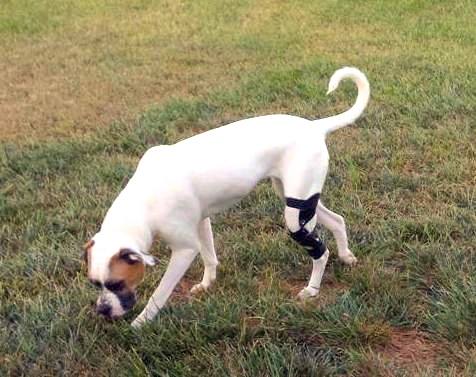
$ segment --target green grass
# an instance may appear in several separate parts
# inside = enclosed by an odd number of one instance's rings
[[[229,2],[88,1],[47,3],[46,1],[6,1],[0,7],[0,34],[6,42],[3,47],[34,60],[34,52],[27,53],[25,48],[41,41],[47,53],[39,58],[47,65],[63,56],[53,46],[62,41],[87,39],[70,58],[81,73],[95,68],[122,88],[147,87],[162,80],[175,89],[144,111],[122,121],[120,116],[107,127],[89,127],[89,133],[79,132],[68,122],[37,129],[35,134],[5,139],[0,146],[0,375],[38,375],[303,376],[394,376],[416,375],[473,376],[476,372],[476,197],[475,182],[476,88],[475,7],[470,1],[420,2],[355,1]],[[86,281],[80,246],[95,232],[111,202],[130,177],[141,154],[152,145],[169,143],[246,116],[282,112],[313,118],[333,114],[346,108],[355,99],[355,88],[346,83],[330,98],[324,96],[331,72],[344,65],[355,65],[368,73],[373,97],[364,117],[356,125],[333,134],[328,141],[332,161],[323,197],[329,207],[346,218],[351,248],[359,259],[358,266],[349,270],[337,261],[334,241],[323,232],[332,251],[319,298],[302,305],[292,295],[305,284],[310,272],[310,260],[288,237],[283,227],[282,206],[266,182],[238,206],[212,220],[220,262],[217,285],[211,293],[190,300],[182,298],[188,286],[201,278],[201,266],[198,261],[189,269],[183,286],[155,321],[137,334],[128,326],[158,283],[168,260],[168,250],[159,242],[152,251],[162,260],[158,268],[148,270],[135,311],[124,320],[108,324],[93,314],[92,305],[96,294]],[[394,345],[401,334],[416,334],[410,343],[397,350]],[[82,77],[60,70],[60,82]],[[408,362],[408,352],[422,358],[420,362]],[[91,103],[86,91],[78,93],[78,99]],[[50,138],[59,128],[63,137],[54,141]],[[80,128],[87,110],[78,117]],[[109,97],[121,104],[117,93]],[[156,63],[156,54],[167,57]]]

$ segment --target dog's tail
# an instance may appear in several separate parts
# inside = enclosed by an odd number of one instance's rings
[[[329,82],[327,95],[334,91],[342,80],[349,78],[357,85],[358,91],[358,95],[356,101],[352,107],[346,111],[340,114],[326,118],[315,120],[314,123],[323,128],[326,134],[351,124],[361,116],[368,103],[370,95],[370,88],[369,83],[365,75],[361,71],[356,68],[350,67],[345,67],[335,71]]]

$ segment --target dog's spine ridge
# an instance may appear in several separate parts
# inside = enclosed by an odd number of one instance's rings
[[[334,72],[329,82],[327,94],[329,94],[334,91],[342,80],[349,78],[355,83],[358,89],[358,95],[356,101],[352,107],[346,111],[340,114],[326,118],[314,121],[318,126],[323,128],[326,134],[351,124],[361,116],[368,103],[370,95],[370,86],[365,74],[356,68],[352,67],[344,67]]]

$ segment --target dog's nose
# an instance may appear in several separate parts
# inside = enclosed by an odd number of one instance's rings
[[[103,303],[102,303],[98,305],[96,309],[97,313],[106,317],[110,317],[111,315],[112,308],[111,305]]]

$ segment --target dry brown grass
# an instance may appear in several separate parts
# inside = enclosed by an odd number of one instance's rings
[[[368,24],[358,16],[347,19],[328,19],[334,5],[328,4],[320,8],[310,5],[294,6],[275,0],[268,0],[253,5],[241,3],[224,4],[165,1],[153,3],[111,1],[106,3],[86,2],[68,3],[65,9],[55,10],[55,26],[48,26],[48,16],[35,33],[0,32],[3,42],[0,47],[0,140],[18,140],[58,137],[80,134],[107,125],[116,120],[131,120],[149,106],[162,103],[174,97],[186,98],[204,95],[216,89],[236,85],[244,74],[291,64],[301,65],[310,59],[332,57],[349,64],[362,59],[360,49],[364,49],[367,58],[392,58],[399,51],[395,46],[421,43],[417,40],[410,42],[399,34],[392,33],[382,19]],[[453,67],[462,68],[454,62],[468,61],[454,58],[475,51],[468,43],[463,50],[450,45],[440,58]],[[401,21],[413,25],[417,20],[411,17]],[[43,13],[49,5],[45,3],[40,9]],[[32,10],[29,15],[34,20],[35,14]],[[441,39],[437,47],[441,52]]]
[[[214,80],[202,81],[203,72],[210,62],[209,52],[196,49],[187,51],[188,58],[201,60],[201,64],[189,67],[186,74],[181,54],[176,55],[171,61],[160,61],[140,62],[136,65],[111,69],[103,66],[98,61],[102,59],[100,51],[107,48],[108,41],[92,41],[89,45],[93,50],[88,52],[67,37],[57,39],[37,41],[25,41],[18,43],[10,53],[3,53],[0,59],[0,69],[3,73],[0,77],[0,127],[1,139],[6,140],[29,138],[33,139],[66,136],[82,133],[102,126],[106,126],[117,119],[130,120],[150,105],[160,103],[175,97],[188,98],[194,95],[206,93]],[[215,69],[216,78],[224,79],[220,69]]]

